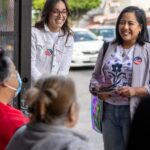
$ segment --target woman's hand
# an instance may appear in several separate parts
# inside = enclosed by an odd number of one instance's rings
[[[134,87],[127,86],[123,86],[123,87],[118,88],[118,90],[116,90],[117,94],[123,97],[131,97],[136,95],[136,92]]]

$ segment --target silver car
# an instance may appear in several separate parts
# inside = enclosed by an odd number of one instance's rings
[[[89,29],[99,37],[100,36],[102,36],[105,41],[110,41],[114,40],[115,36],[115,26],[107,25],[108,26],[104,25],[106,26],[92,27]]]

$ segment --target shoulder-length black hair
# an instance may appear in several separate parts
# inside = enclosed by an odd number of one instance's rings
[[[42,11],[42,13],[40,21],[39,21],[35,23],[35,27],[39,29],[44,29],[44,24],[47,24],[48,25],[49,16],[57,2],[61,1],[65,4],[67,12],[67,18],[65,22],[62,27],[62,30],[64,35],[68,35],[72,34],[72,32],[68,24],[68,18],[70,15],[70,11],[67,3],[66,0],[46,0],[44,7]]]
[[[121,44],[123,43],[123,39],[121,37],[119,33],[119,24],[122,17],[124,13],[128,13],[129,12],[134,13],[138,23],[141,25],[142,29],[138,36],[137,41],[138,44],[143,45],[144,45],[145,42],[148,42],[148,36],[147,23],[146,16],[144,10],[139,8],[135,6],[129,6],[125,8],[124,8],[118,17],[116,25],[116,38],[114,42],[115,43]]]
[[[2,48],[0,46],[0,84],[1,84],[10,76],[11,72],[10,63],[9,58],[6,54],[6,51]]]

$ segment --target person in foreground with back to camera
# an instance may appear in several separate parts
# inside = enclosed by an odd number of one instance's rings
[[[9,57],[5,55],[5,51],[1,48],[0,49],[0,150],[4,150],[10,139],[16,130],[21,126],[29,121],[29,119],[24,116],[21,111],[18,110],[14,108],[10,105],[9,104],[13,99],[18,94],[21,89],[21,80],[19,75],[15,68],[14,64],[13,63]]]
[[[110,42],[106,52],[103,59],[104,48],[102,48],[97,59],[96,65],[94,69],[90,83],[90,91],[93,95],[97,95],[103,101],[102,120],[102,131],[104,143],[104,150],[124,150],[127,142],[129,129],[131,120],[135,110],[137,107],[141,96],[145,96],[150,94],[150,87],[149,83],[150,79],[150,43],[148,43],[148,35],[145,12],[141,9],[135,6],[130,6],[125,8],[124,8],[118,17],[116,25],[116,38],[114,41]],[[106,91],[110,90],[110,92]]]
[[[72,32],[68,24],[68,17],[70,16],[70,12],[66,0],[46,0],[45,5],[43,9],[42,14],[40,21],[36,22],[34,27],[32,29],[32,36],[31,57],[31,74],[32,82],[34,83],[38,78],[42,76],[42,74],[64,75],[68,75],[72,57],[73,45],[74,41],[73,37]]]
[[[135,112],[131,126],[129,136],[129,140],[127,145],[127,149],[125,150],[148,150],[150,146],[149,142],[150,130],[150,96],[146,96],[148,97],[143,97],[140,102]]]
[[[34,87],[33,87],[27,92],[26,99],[31,115],[31,122],[27,125],[26,125],[19,129],[13,137],[8,145],[7,150],[90,150],[87,139],[83,136],[74,132],[69,129],[75,126],[77,122],[78,118],[79,108],[78,104],[76,100],[75,87],[74,82],[69,78],[62,76],[49,76],[51,77],[42,78],[38,80]]]

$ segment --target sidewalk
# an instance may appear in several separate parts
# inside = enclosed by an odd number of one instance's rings
[[[89,80],[91,72],[91,70],[83,72],[78,71],[74,72],[70,72],[70,75],[71,77],[74,81],[76,85],[77,93],[77,99],[79,103],[80,107],[80,114],[78,123],[74,130],[77,130],[79,132],[84,134],[89,138],[92,149],[93,150],[103,150],[103,143],[102,134],[98,133],[92,129],[91,118],[91,100],[91,96],[88,89]]]

